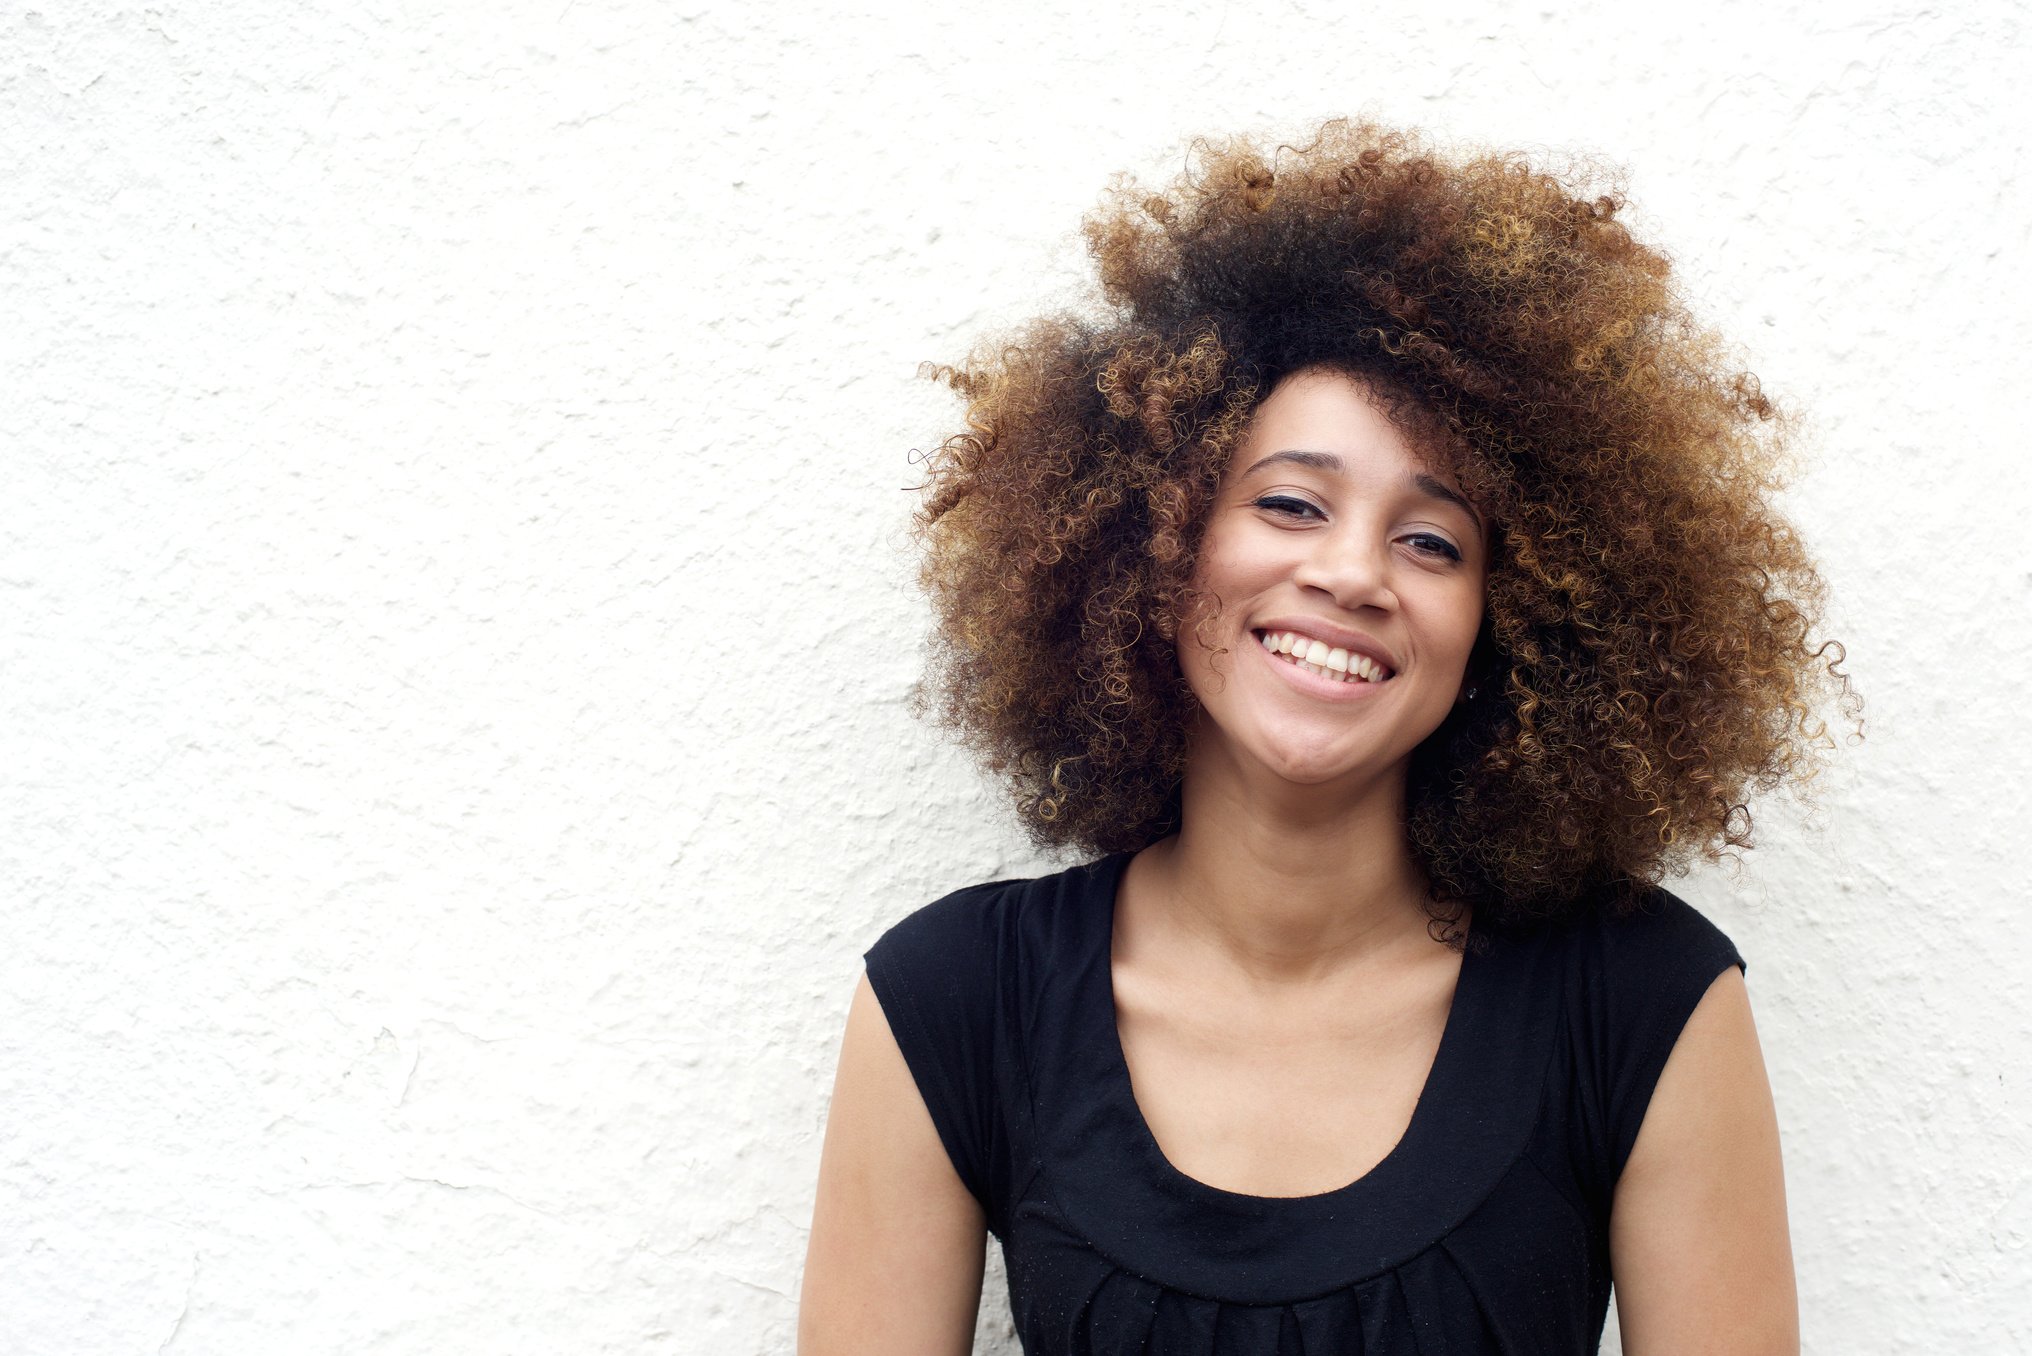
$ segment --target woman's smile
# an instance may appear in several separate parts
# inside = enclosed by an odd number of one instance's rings
[[[1394,674],[1362,655],[1338,648],[1328,649],[1323,641],[1307,641],[1301,633],[1261,629],[1252,633],[1258,642],[1254,648],[1301,692],[1329,701],[1359,701],[1374,696]]]

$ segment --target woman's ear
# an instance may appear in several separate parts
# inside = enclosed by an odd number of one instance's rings
[[[1485,614],[1465,667],[1461,685],[1453,704],[1455,709],[1474,703],[1487,703],[1500,689],[1504,667],[1503,658],[1495,643],[1489,620]]]

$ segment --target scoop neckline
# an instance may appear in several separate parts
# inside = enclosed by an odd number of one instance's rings
[[[1117,1265],[1168,1288],[1232,1303],[1290,1303],[1323,1296],[1403,1264],[1441,1239],[1485,1199],[1521,1155],[1536,1122],[1558,1021],[1561,961],[1544,937],[1489,928],[1465,955],[1441,1042],[1405,1132],[1389,1154],[1355,1180],[1325,1193],[1293,1197],[1254,1196],[1199,1182],[1166,1161],[1134,1099],[1113,1010],[1112,942],[1116,895],[1131,852],[1123,851],[1030,882],[1019,931],[1024,988],[1014,1020],[1025,1087],[1019,1128],[1053,1209],[1073,1236]]]
[[[1371,1179],[1391,1175],[1398,1160],[1417,1157],[1418,1145],[1429,1136],[1438,1091],[1449,1082],[1447,1075],[1458,1058],[1464,1012],[1472,999],[1469,987],[1474,958],[1472,946],[1463,952],[1441,1037],[1417,1095],[1412,1114],[1391,1148],[1364,1172],[1345,1184],[1320,1192],[1289,1196],[1268,1196],[1231,1190],[1204,1181],[1179,1169],[1164,1152],[1135,1097],[1133,1080],[1121,1039],[1112,968],[1113,942],[1121,885],[1134,851],[1125,851],[1109,857],[1096,885],[1103,904],[1098,910],[1105,946],[1099,968],[1104,1009],[1096,1018],[1106,1037],[1101,1041],[1108,1074],[1123,1104],[1123,1120],[1133,1128],[1137,1151],[1151,1169],[1179,1190],[1211,1200],[1260,1210],[1329,1208],[1359,1193]],[[1468,940],[1474,940],[1471,919]]]

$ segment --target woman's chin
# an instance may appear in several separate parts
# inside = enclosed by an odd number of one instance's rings
[[[1284,745],[1264,748],[1258,752],[1255,760],[1265,773],[1294,787],[1352,789],[1403,774],[1407,764],[1401,759],[1387,759],[1375,753],[1341,748]]]
[[[1281,719],[1262,722],[1254,730],[1227,732],[1203,713],[1188,748],[1188,764],[1204,775],[1270,789],[1314,790],[1339,795],[1358,794],[1375,785],[1403,779],[1409,768],[1409,751],[1379,746],[1372,738],[1352,738],[1343,724],[1340,728],[1304,730],[1304,722]]]

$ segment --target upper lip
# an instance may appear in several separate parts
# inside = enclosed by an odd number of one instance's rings
[[[1272,633],[1291,632],[1322,642],[1331,649],[1336,648],[1363,655],[1384,667],[1394,676],[1400,666],[1390,651],[1376,641],[1355,631],[1316,618],[1285,617],[1269,619],[1256,625],[1255,630]]]

